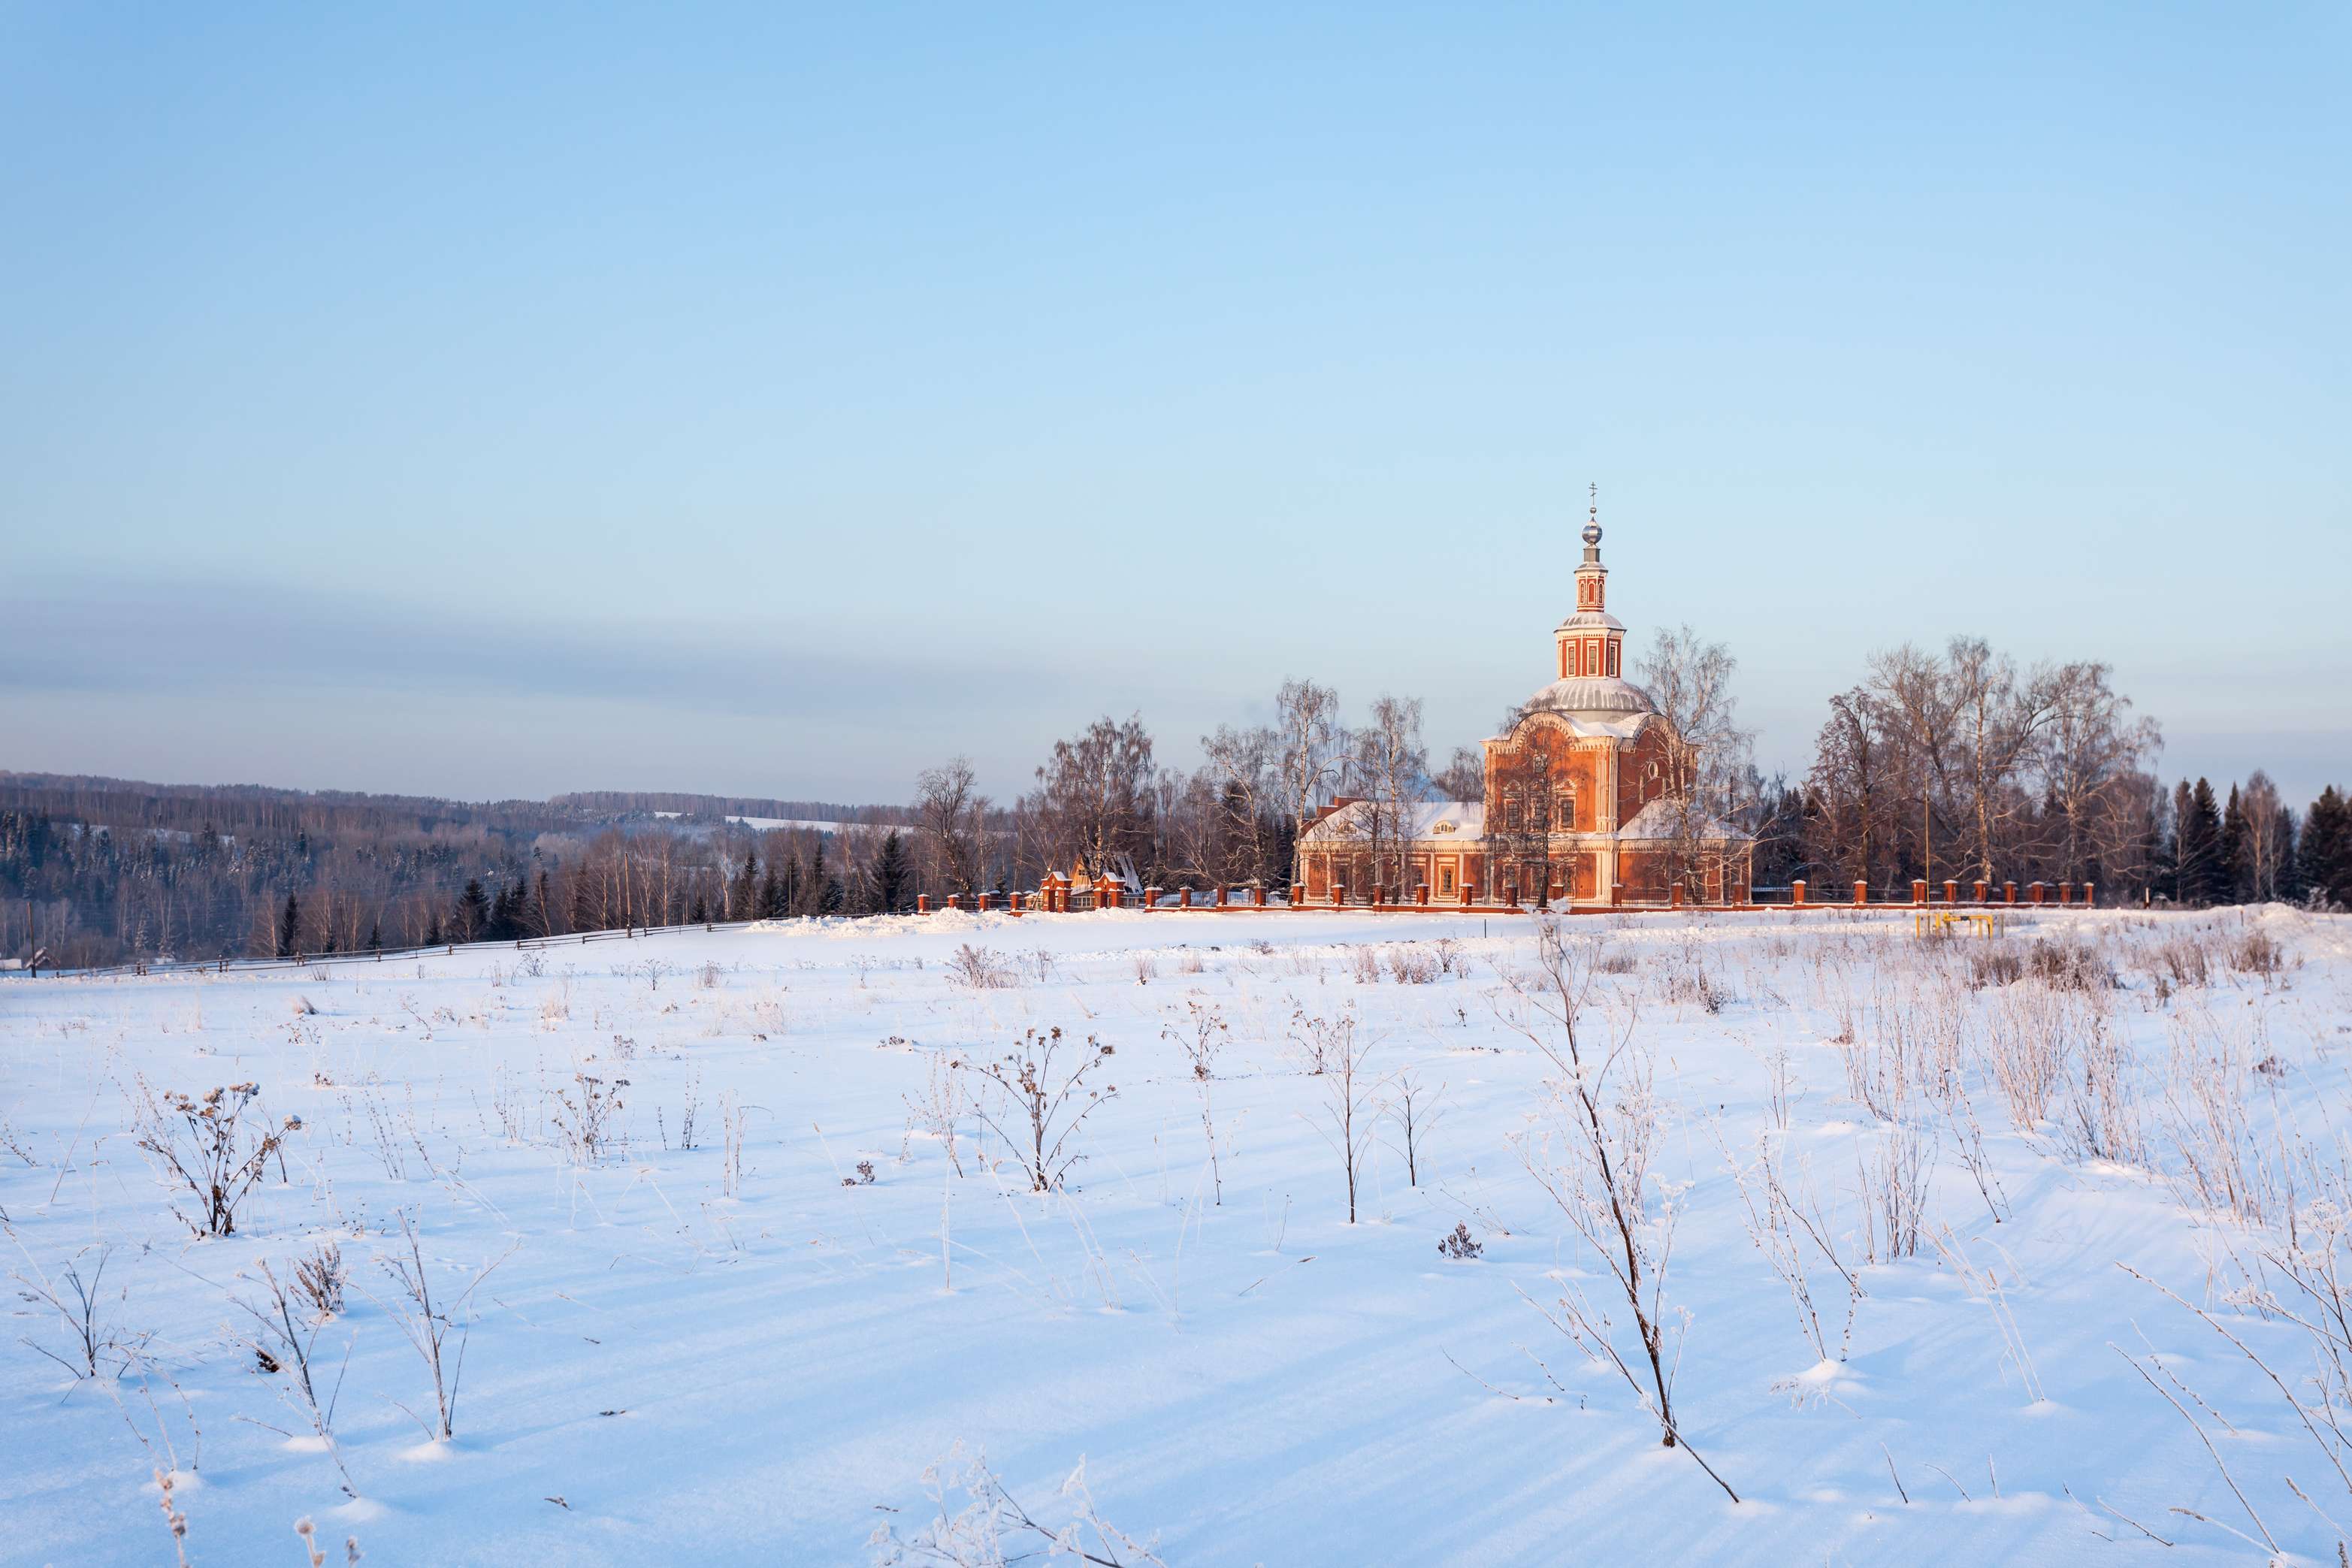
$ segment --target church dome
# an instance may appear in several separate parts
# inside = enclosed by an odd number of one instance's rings
[[[1551,711],[1568,715],[1607,719],[1657,712],[1654,700],[1641,688],[1618,677],[1586,676],[1560,679],[1537,691],[1523,706],[1523,712]]]

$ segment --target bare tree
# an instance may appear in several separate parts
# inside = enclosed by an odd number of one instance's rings
[[[1738,726],[1731,684],[1738,664],[1725,644],[1703,641],[1692,627],[1659,628],[1637,673],[1662,718],[1666,810],[1670,812],[1669,852],[1681,876],[1703,889],[1711,873],[1727,892],[1730,873],[1726,830],[1740,812],[1746,785],[1754,776],[1748,760],[1753,735]]]
[[[1363,800],[1349,815],[1349,830],[1368,849],[1373,879],[1397,897],[1406,895],[1413,808],[1423,797],[1427,753],[1421,736],[1423,704],[1419,698],[1401,699],[1385,694],[1373,703],[1368,725],[1357,733],[1348,769]]]
[[[1871,693],[1858,687],[1831,698],[1831,716],[1818,733],[1815,760],[1807,780],[1815,805],[1814,850],[1856,881],[1872,881],[1890,847],[1894,796],[1898,785],[1884,711]]]
[[[978,790],[975,773],[969,759],[960,756],[940,766],[924,770],[918,778],[916,812],[921,836],[948,890],[968,898],[982,885],[989,799]]]
[[[1431,775],[1431,782],[1440,798],[1468,803],[1479,802],[1484,799],[1486,780],[1486,759],[1482,748],[1469,746],[1457,746],[1446,765]]]
[[[1039,787],[1031,802],[1039,821],[1046,862],[1075,854],[1097,876],[1111,867],[1118,856],[1147,849],[1153,778],[1152,740],[1137,716],[1121,725],[1106,716],[1097,720],[1076,737],[1056,742],[1047,765],[1038,769]]]
[[[2242,806],[2246,821],[2246,849],[2252,885],[2249,892],[2255,902],[2265,902],[2280,898],[2286,859],[2293,848],[2289,819],[2276,786],[2264,770],[2257,768],[2249,778],[2243,789]]]
[[[1337,722],[1339,698],[1335,691],[1306,680],[1286,680],[1276,695],[1275,764],[1284,807],[1292,823],[1303,830],[1338,777],[1344,752],[1344,736]]]
[[[1956,759],[1958,718],[1949,685],[1937,658],[1907,643],[1871,657],[1869,686],[1899,741],[1908,789],[1918,810],[1918,875],[1934,880],[1935,818],[1939,814],[1951,821],[1951,776]]]
[[[2130,858],[2134,840],[2143,837],[2148,791],[2138,771],[2161,747],[2161,730],[2153,717],[2131,717],[2131,702],[2111,689],[2108,665],[2081,661],[2060,670],[2048,720],[2040,732],[2032,766],[2056,821],[2058,869],[2065,880],[2085,880],[2093,865]]]

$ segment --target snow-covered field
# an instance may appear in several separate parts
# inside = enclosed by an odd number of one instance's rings
[[[297,1517],[380,1563],[866,1563],[877,1526],[912,1542],[938,1516],[923,1477],[961,1446],[1050,1529],[1085,1506],[1173,1564],[2230,1560],[2335,1562],[2352,1493],[2327,1270],[2352,1258],[2340,1225],[2352,1058],[2352,921],[2271,910],[2245,917],[2042,913],[2000,940],[1919,941],[1902,915],[1579,917],[1565,927],[1587,1066],[1618,1051],[1596,1103],[1618,1161],[1648,1159],[1640,1246],[1669,1263],[1659,1294],[1678,1427],[1727,1487],[1672,1447],[1630,1384],[1562,1331],[1578,1299],[1642,1362],[1607,1262],[1572,1224],[1582,1137],[1556,1030],[1522,998],[1539,957],[1531,922],[1305,915],[983,916],[843,922],[247,975],[0,980],[0,1193],[12,1315],[0,1364],[0,1561],[170,1563],[162,1469],[194,1563],[298,1563]],[[139,1141],[147,1097],[257,1082],[232,1159],[294,1116],[224,1237],[193,1236],[190,1195]],[[1037,1194],[1006,1134],[1027,1126],[980,1069],[1058,1027],[1056,1068],[1090,1057],[1065,1186]],[[350,1288],[309,1349],[331,1442],[306,1411],[284,1339],[247,1309],[323,1241],[339,1245]],[[1349,1223],[1340,1072],[1307,1071],[1317,1040],[1336,1066],[1353,1018],[1361,1171]],[[433,1376],[403,1324],[445,1333],[455,1437],[439,1442]],[[407,1259],[406,1220],[441,1325],[421,1325],[390,1264]],[[618,1092],[602,1148],[579,1146],[581,1096]],[[94,1359],[79,1345],[69,1272],[95,1289]],[[1202,1079],[1187,1051],[1206,1022],[1219,1049]],[[1417,1119],[1410,1181],[1400,1102],[1410,1084]],[[1439,1255],[1458,1225],[1483,1253]]]

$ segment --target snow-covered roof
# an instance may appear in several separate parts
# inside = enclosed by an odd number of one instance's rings
[[[1747,836],[1732,825],[1702,814],[1685,824],[1680,821],[1681,802],[1665,796],[1648,802],[1633,819],[1621,826],[1616,836],[1621,840],[1667,841],[1676,838],[1678,828],[1686,827],[1696,837],[1704,839],[1742,839]]]
[[[1556,632],[1598,629],[1622,631],[1625,630],[1623,623],[1612,615],[1601,611],[1580,611],[1570,616],[1556,628]]]
[[[1656,713],[1656,706],[1645,691],[1621,678],[1611,676],[1574,676],[1556,681],[1536,692],[1523,706],[1523,712],[1540,709],[1612,721],[1624,716]]]
[[[1443,841],[1449,839],[1475,840],[1484,834],[1484,803],[1440,800],[1412,803],[1406,807],[1405,833],[1410,839]],[[1371,802],[1359,800],[1349,803],[1310,825],[1301,838],[1308,840],[1343,839],[1360,836],[1368,831]]]

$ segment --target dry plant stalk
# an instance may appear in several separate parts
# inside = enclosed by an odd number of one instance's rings
[[[155,1157],[193,1197],[194,1213],[184,1213],[176,1200],[171,1209],[200,1238],[234,1234],[236,1207],[262,1177],[269,1158],[279,1151],[283,1134],[299,1128],[299,1119],[289,1116],[278,1130],[262,1132],[255,1141],[241,1144],[239,1120],[259,1092],[258,1083],[246,1082],[213,1089],[199,1098],[169,1090],[158,1096],[141,1079],[143,1114],[135,1145]]]
[[[313,1374],[314,1343],[328,1317],[322,1312],[299,1326],[293,1308],[294,1292],[280,1281],[266,1260],[257,1263],[264,1294],[259,1304],[238,1298],[237,1303],[254,1322],[254,1328],[243,1340],[262,1366],[292,1374],[284,1395],[304,1416],[342,1476],[346,1492],[354,1497],[359,1495],[335,1440],[332,1423],[343,1375],[348,1368],[349,1348],[333,1386],[322,1397]],[[340,1303],[341,1281],[336,1281],[335,1292]]]
[[[1075,1059],[1063,1055],[1066,1046],[1063,1030],[1056,1025],[1043,1034],[1033,1028],[1024,1031],[1020,1050],[988,1063],[951,1060],[950,1066],[987,1078],[1009,1101],[1009,1113],[992,1113],[986,1101],[975,1102],[976,1115],[1009,1146],[1017,1150],[1033,1191],[1042,1193],[1060,1187],[1081,1155],[1065,1150],[1087,1116],[1118,1093],[1114,1084],[1098,1091],[1087,1088],[1086,1080],[1113,1051],[1090,1035]]]
[[[430,1440],[446,1441],[454,1437],[454,1418],[470,1326],[461,1328],[456,1320],[482,1281],[513,1252],[514,1247],[482,1265],[455,1299],[441,1303],[435,1300],[414,1219],[405,1209],[396,1211],[408,1254],[378,1260],[398,1288],[398,1296],[391,1301],[372,1297],[394,1321],[428,1367],[434,1387],[436,1421],[429,1424],[405,1406],[400,1406],[425,1428]],[[446,1354],[448,1338],[455,1333],[457,1342],[454,1357]]]
[[[1072,1503],[1073,1520],[1058,1531],[1040,1521],[1006,1490],[980,1452],[967,1457],[960,1442],[944,1459],[926,1468],[920,1479],[936,1512],[933,1520],[905,1539],[890,1524],[878,1525],[868,1540],[874,1568],[903,1568],[909,1564],[935,1564],[949,1568],[999,1568],[1036,1556],[1034,1551],[1009,1551],[1006,1537],[1043,1539],[1046,1557],[1066,1556],[1105,1568],[1167,1568],[1157,1552],[1157,1540],[1139,1541],[1102,1520],[1086,1481],[1083,1458],[1058,1491]],[[961,1505],[950,1508],[950,1498],[961,1498]]]
[[[1229,1031],[1219,1009],[1189,997],[1185,1003],[1187,1015],[1182,1030],[1171,1024],[1163,1030],[1163,1037],[1175,1040],[1189,1060],[1200,1103],[1203,1131],[1210,1155],[1215,1207],[1222,1207],[1222,1179],[1208,1085],[1213,1075],[1215,1059]]]
[[[1675,1371],[1689,1313],[1669,1307],[1664,1296],[1677,1211],[1673,1194],[1653,1177],[1649,1165],[1664,1114],[1652,1089],[1651,1055],[1636,1040],[1631,1004],[1615,1012],[1608,1028],[1591,1029],[1586,1016],[1600,997],[1601,944],[1593,938],[1569,939],[1556,918],[1538,917],[1534,970],[1506,975],[1517,1008],[1505,1017],[1553,1066],[1540,1109],[1549,1126],[1514,1140],[1522,1162],[1603,1266],[1633,1320],[1633,1346],[1621,1344],[1619,1321],[1571,1282],[1559,1301],[1559,1315],[1543,1314],[1596,1363],[1617,1373],[1660,1426],[1663,1446],[1682,1448],[1736,1503],[1738,1495],[1686,1440],[1673,1402]]]

